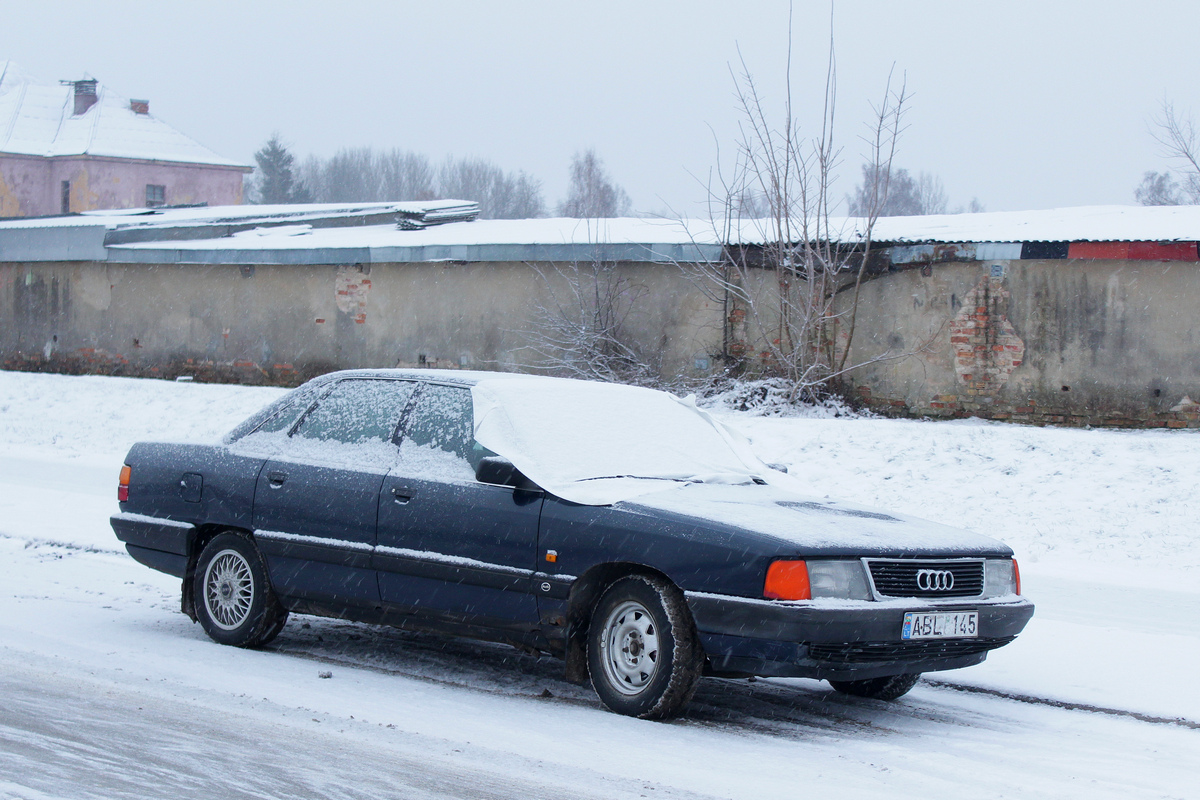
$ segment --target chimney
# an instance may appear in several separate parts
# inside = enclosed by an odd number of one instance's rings
[[[97,80],[92,79],[90,80],[81,80],[72,82],[74,87],[74,115],[80,115],[84,113],[97,102]]]
[[[130,108],[134,113],[142,115],[149,115],[149,100],[135,99],[130,99]]]

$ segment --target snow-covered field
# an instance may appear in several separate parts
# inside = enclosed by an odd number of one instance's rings
[[[1199,432],[1038,429],[987,423],[726,416],[769,462],[783,463],[816,494],[875,505],[999,536],[1015,548],[1036,614],[1025,634],[976,668],[934,675],[896,704],[840,697],[817,681],[706,681],[686,719],[651,724],[606,713],[588,690],[562,682],[558,663],[505,648],[296,616],[269,649],[248,652],[216,645],[178,611],[178,581],[131,562],[110,532],[117,473],[128,445],[139,439],[212,440],[279,393],[274,389],[0,372],[0,797],[695,797],[1100,797],[1196,797],[1200,752],[1200,611]]]

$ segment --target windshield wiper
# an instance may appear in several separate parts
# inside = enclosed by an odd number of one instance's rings
[[[703,483],[702,479],[694,478],[678,478],[659,476],[619,475],[614,475],[610,476],[599,476],[579,479],[577,482],[582,482],[599,480],[618,479],[658,480],[667,481],[689,483]]]

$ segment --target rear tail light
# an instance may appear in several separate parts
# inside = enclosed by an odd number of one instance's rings
[[[790,600],[806,600],[811,599],[811,592],[809,576],[806,562],[801,560],[795,561],[776,561],[770,564],[767,573],[763,591],[764,597],[771,599]]]
[[[1015,558],[1013,560],[1013,567],[1015,590],[1016,595],[1021,595],[1021,578],[1018,564]]]
[[[131,471],[130,465],[124,465],[120,472],[117,496],[119,502],[127,502],[129,495],[129,490]]]

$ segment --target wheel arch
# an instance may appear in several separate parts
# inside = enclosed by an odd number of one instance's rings
[[[188,561],[182,581],[181,604],[181,610],[194,622],[199,622],[195,607],[194,584],[195,571],[200,555],[209,542],[218,535],[224,533],[240,534],[253,542],[254,538],[252,531],[240,528],[210,523],[197,526],[192,535],[188,550]]]
[[[678,588],[677,584],[664,572],[648,565],[635,562],[619,561],[601,563],[591,567],[572,583],[568,599],[566,618],[567,636],[565,658],[565,679],[574,683],[584,683],[588,678],[586,644],[593,610],[602,595],[611,585],[624,578],[637,575],[659,578]]]

